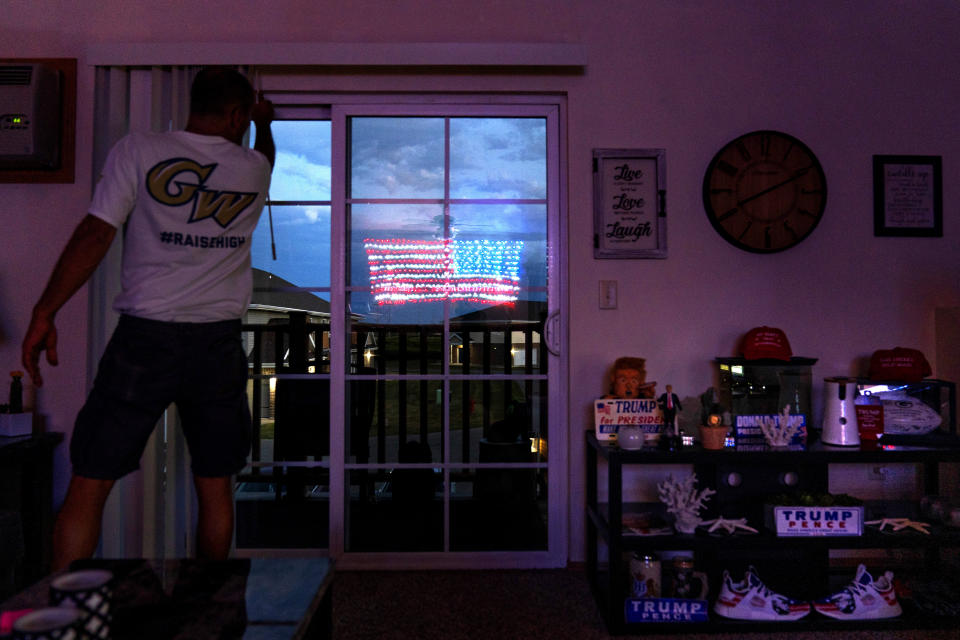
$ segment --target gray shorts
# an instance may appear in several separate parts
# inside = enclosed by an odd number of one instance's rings
[[[191,456],[191,467],[195,475],[203,477],[222,477],[237,473],[244,467],[251,443],[251,422],[246,394],[247,360],[241,341],[239,320],[207,323],[170,323],[123,315],[101,359],[92,391],[77,418],[70,447],[74,475],[97,479],[117,479],[139,468],[139,462],[149,437],[163,413],[171,403],[176,403]]]

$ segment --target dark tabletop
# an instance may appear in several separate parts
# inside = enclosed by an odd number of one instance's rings
[[[196,638],[241,638],[248,640],[302,637],[309,623],[322,607],[332,580],[332,561],[326,558],[255,558],[220,561],[180,560],[85,560],[73,564],[71,570],[97,568],[114,572],[112,637],[116,640],[160,640]],[[50,576],[6,601],[0,606],[4,611],[47,606]]]

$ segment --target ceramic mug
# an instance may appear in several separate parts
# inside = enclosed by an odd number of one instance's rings
[[[703,599],[707,597],[709,587],[706,573],[694,570],[694,560],[687,556],[681,556],[673,559],[673,570],[671,596],[676,598],[693,599]]]
[[[85,614],[81,610],[69,608],[54,607],[37,609],[20,617],[13,623],[12,640],[85,640],[89,638],[84,629]]]
[[[110,628],[112,621],[112,585],[113,575],[110,571],[93,569],[65,573],[52,580],[49,592],[50,605],[74,608],[84,613],[86,617],[85,630],[92,639],[105,639],[110,637]]]

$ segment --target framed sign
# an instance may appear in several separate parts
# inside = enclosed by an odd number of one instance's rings
[[[665,195],[665,149],[594,149],[593,154],[594,188],[594,258],[667,258]]]
[[[873,160],[874,192],[874,236],[900,236],[943,237],[942,200],[942,161],[940,156],[874,155]]]

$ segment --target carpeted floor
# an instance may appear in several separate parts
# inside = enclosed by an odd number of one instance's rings
[[[515,571],[445,571],[393,572],[347,571],[337,572],[334,583],[334,640],[386,639],[451,640],[570,638],[589,640],[609,638],[591,595],[584,570],[576,568],[561,570]],[[960,630],[877,632],[788,632],[772,634],[746,634],[641,636],[646,639],[732,640],[743,637],[753,640],[772,638],[780,640],[960,640]],[[624,639],[638,636],[616,636]]]

